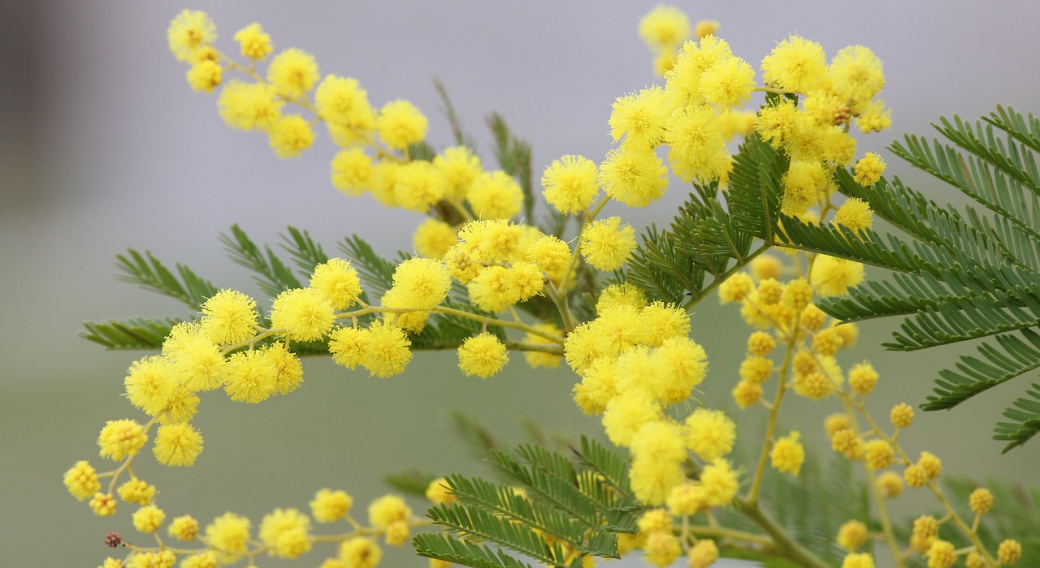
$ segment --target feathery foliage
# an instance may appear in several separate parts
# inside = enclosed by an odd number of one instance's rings
[[[635,251],[623,278],[643,289],[651,299],[683,304],[689,309],[705,297],[729,276],[742,268],[756,256],[773,244],[779,212],[779,181],[787,166],[788,158],[754,135],[748,137],[734,158],[734,165],[724,198],[720,197],[718,183],[697,186],[667,229],[659,229],[653,225],[644,232],[641,245]]]
[[[180,279],[148,251],[143,254],[129,248],[126,255],[117,255],[117,266],[122,273],[116,279],[126,282],[137,284],[142,288],[178,299],[193,309],[197,311],[204,302],[218,291],[212,283],[200,277],[186,266],[178,263],[175,268]]]
[[[921,407],[926,410],[950,409],[980,393],[1035,370],[1040,364],[1040,181],[1036,158],[1040,148],[1040,119],[998,106],[994,112],[973,123],[958,118],[941,118],[935,127],[945,140],[926,140],[910,134],[889,146],[894,154],[956,188],[983,208],[940,206],[902,184],[898,179],[884,180],[866,188],[857,184],[846,170],[837,173],[840,192],[867,201],[876,214],[906,235],[881,235],[866,230],[858,240],[850,231],[832,226],[810,226],[786,217],[781,221],[791,246],[871,264],[895,272],[889,281],[866,283],[850,291],[848,297],[828,299],[819,306],[833,316],[848,321],[899,315],[905,317],[886,349],[909,351],[982,338],[975,355],[962,355],[953,366],[940,372],[933,393]],[[995,439],[1007,442],[1004,452],[1021,445],[1040,432],[1040,406],[1035,392],[1029,391],[1003,412],[1010,421],[997,424]]]
[[[172,327],[182,321],[175,318],[127,318],[125,319],[113,319],[96,322],[84,322],[85,331],[80,332],[81,337],[102,345],[109,349],[159,349]]]
[[[270,246],[265,246],[263,252],[237,224],[231,226],[231,234],[220,234],[220,240],[232,261],[256,273],[254,280],[264,293],[273,297],[286,290],[301,287],[300,282],[285,263],[275,255]]]

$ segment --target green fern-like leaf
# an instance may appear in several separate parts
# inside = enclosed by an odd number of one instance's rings
[[[281,246],[291,257],[304,276],[309,278],[317,265],[326,263],[329,259],[320,245],[314,241],[306,230],[302,230],[289,226],[287,230],[289,235],[282,235],[283,242]]]
[[[80,332],[81,337],[104,346],[109,349],[118,350],[159,349],[173,326],[184,321],[176,318],[128,318],[84,323],[86,330]]]
[[[117,275],[118,280],[136,284],[148,290],[178,299],[197,312],[203,303],[218,291],[212,283],[200,277],[187,267],[181,264],[176,265],[177,276],[149,252],[142,254],[133,249],[128,249],[127,255],[117,255],[117,266],[123,274]]]
[[[909,351],[982,338],[975,355],[963,355],[936,380],[935,394],[921,407],[927,410],[948,409],[1019,376],[1035,371],[1040,350],[1040,171],[1036,165],[1040,147],[1040,120],[1032,115],[1025,117],[1010,108],[999,108],[978,122],[941,118],[935,127],[945,141],[930,141],[911,135],[889,147],[896,155],[958,189],[983,208],[941,207],[893,178],[864,188],[855,182],[848,171],[839,170],[836,175],[841,193],[869,202],[876,215],[904,234],[882,236],[870,230],[858,234],[826,225],[816,227],[783,218],[782,223],[790,243],[795,247],[873,264],[895,273],[888,281],[866,283],[850,291],[848,297],[827,299],[819,303],[823,310],[845,321],[894,316],[905,317],[886,348]],[[999,422],[995,438],[1007,442],[1004,452],[1023,444],[1040,429],[1032,390],[1004,411],[1013,422]]]
[[[264,293],[271,297],[275,297],[282,292],[289,289],[302,287],[300,282],[284,262],[277,257],[269,246],[265,247],[263,252],[238,225],[232,225],[230,234],[221,234],[220,239],[226,251],[234,262],[256,273],[254,280]]]
[[[399,492],[421,498],[425,498],[427,489],[430,485],[438,476],[429,472],[414,469],[406,471],[388,474],[384,475],[383,480],[386,484]]]
[[[549,543],[537,532],[527,525],[513,522],[477,505],[460,503],[449,505],[437,505],[428,510],[427,515],[434,523],[442,526],[468,540],[489,541],[545,564],[559,568],[566,568],[566,553],[558,543]]]
[[[519,561],[500,550],[496,550],[485,545],[477,544],[444,534],[427,532],[418,534],[412,540],[413,546],[419,556],[441,560],[473,568],[531,568],[530,564]]]

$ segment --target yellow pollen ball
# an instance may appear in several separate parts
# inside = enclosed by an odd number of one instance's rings
[[[353,505],[353,498],[343,490],[331,490],[326,488],[317,491],[314,498],[309,504],[314,518],[317,522],[324,523],[330,523],[346,517]]]
[[[144,428],[135,420],[124,420],[108,421],[100,433],[98,441],[101,457],[109,458],[115,461],[119,461],[128,456],[133,456],[143,447],[147,440],[147,436],[144,432]]]
[[[743,409],[755,404],[762,398],[763,390],[760,384],[742,380],[737,383],[737,386],[733,389],[732,394],[738,406]]]
[[[270,318],[272,327],[281,331],[282,335],[292,340],[307,341],[322,339],[331,329],[335,320],[333,304],[322,291],[311,288],[285,290],[277,296],[272,303]]]
[[[165,424],[160,426],[154,442],[154,453],[157,460],[164,465],[176,467],[183,466],[191,466],[203,449],[203,438],[189,423],[177,423],[175,424]]]
[[[857,198],[852,197],[846,200],[838,210],[835,215],[835,222],[839,225],[857,232],[868,229],[872,226],[873,214],[868,203]]]
[[[86,461],[80,460],[64,474],[64,483],[70,492],[77,500],[82,501],[99,491],[101,486],[95,469]]]
[[[373,375],[384,378],[399,374],[405,369],[412,356],[410,349],[411,343],[404,331],[399,327],[379,322],[375,322],[370,326],[365,357],[361,364]]]
[[[914,417],[914,411],[907,403],[899,403],[893,407],[890,413],[890,422],[897,428],[907,428],[912,425]]]
[[[383,553],[381,548],[377,545],[375,541],[366,537],[355,537],[344,541],[340,546],[339,553],[339,558],[347,568],[374,568],[378,565],[382,558]]]
[[[926,554],[928,561],[928,568],[948,568],[952,566],[956,560],[956,550],[952,543],[943,540],[936,539],[932,543]]]
[[[544,172],[541,181],[544,189],[543,194],[547,202],[563,214],[575,214],[587,210],[592,204],[599,192],[598,171],[595,163],[584,157],[576,155],[567,155],[553,162]]]
[[[886,440],[871,440],[864,445],[864,459],[867,467],[871,469],[883,469],[889,467],[893,463],[895,455],[893,448]]]
[[[1023,552],[1022,546],[1017,540],[1011,539],[1003,540],[998,547],[997,556],[1000,563],[1009,565],[1017,563],[1021,559]]]
[[[969,496],[969,506],[973,513],[980,514],[984,514],[989,512],[993,505],[994,498],[992,492],[985,488],[980,488],[975,489]]]
[[[468,338],[458,350],[459,366],[463,373],[468,376],[477,376],[481,378],[487,378],[499,372],[508,362],[508,355],[505,345],[495,336],[486,332],[474,337]]]
[[[466,197],[477,217],[484,220],[497,219],[508,219],[518,214],[523,206],[523,190],[517,181],[511,176],[499,170],[492,172],[482,173],[473,180]]]
[[[901,495],[903,490],[903,480],[898,473],[891,471],[886,471],[879,476],[877,480],[877,485],[882,495],[889,499],[893,499]]]
[[[168,534],[172,537],[185,542],[195,540],[199,533],[199,525],[198,521],[189,515],[184,515],[173,519],[168,528]]]
[[[358,146],[340,151],[333,159],[330,166],[332,183],[339,191],[349,196],[356,196],[360,195],[369,188],[374,172],[372,159]]]
[[[668,182],[667,169],[661,161],[649,148],[641,148],[633,144],[610,151],[599,168],[599,182],[608,196],[631,207],[644,207],[664,195]]]
[[[269,132],[269,144],[279,158],[291,158],[299,156],[300,152],[307,149],[313,144],[314,134],[308,121],[299,115],[288,115],[280,118]]]
[[[641,20],[639,26],[639,35],[648,46],[656,50],[662,50],[677,47],[690,36],[690,23],[686,14],[676,7],[660,4],[647,13]]]
[[[456,229],[450,225],[437,219],[429,218],[419,225],[413,235],[413,247],[418,254],[426,258],[437,259],[444,257],[448,250],[458,242]]]
[[[580,245],[582,254],[588,264],[601,271],[609,271],[617,269],[624,265],[636,247],[635,233],[632,227],[627,224],[621,225],[619,217],[611,217],[595,221],[583,231]]]
[[[168,28],[167,33],[169,48],[179,61],[188,61],[199,50],[213,43],[217,38],[215,25],[206,13],[193,10],[182,10],[171,22]]]
[[[879,155],[874,153],[866,153],[863,158],[856,163],[854,179],[858,183],[863,186],[869,186],[873,185],[879,181],[887,165]]]
[[[708,568],[715,563],[719,556],[719,551],[715,541],[707,539],[700,539],[689,551],[688,555],[690,568]]]
[[[271,37],[264,31],[259,23],[254,22],[234,34],[233,39],[240,44],[241,52],[242,56],[254,60],[261,60],[267,57],[272,51]]]
[[[843,524],[839,529],[837,540],[838,545],[844,549],[849,551],[853,551],[860,547],[866,541],[868,534],[868,530],[866,525],[859,521],[852,520]]]
[[[804,449],[799,441],[799,432],[792,432],[790,435],[779,439],[775,444],[770,454],[771,464],[773,468],[782,473],[789,473],[797,477],[805,458]]]
[[[255,335],[258,317],[255,300],[240,292],[232,290],[221,290],[203,304],[201,308],[203,315],[201,322],[203,332],[219,345],[228,345],[242,342],[250,339]]]
[[[357,302],[358,297],[362,292],[359,276],[348,260],[338,258],[334,258],[316,266],[310,278],[310,288],[320,291],[331,301],[334,308],[340,310],[350,307]]]
[[[428,125],[427,119],[418,108],[408,101],[402,100],[396,100],[385,104],[381,109],[375,122],[375,126],[380,138],[390,149],[403,150],[414,144],[420,142],[425,138]]]
[[[297,48],[291,48],[281,52],[273,58],[268,67],[267,76],[268,80],[278,93],[290,99],[299,99],[312,89],[320,78],[318,66],[313,55]]]
[[[125,482],[118,488],[117,492],[122,500],[131,503],[135,503],[141,505],[149,505],[154,497],[156,491],[156,487],[145,482],[134,477]]]
[[[865,362],[853,366],[849,371],[849,385],[855,393],[865,396],[869,394],[873,391],[878,380],[879,376],[870,363]]]
[[[161,526],[165,519],[165,513],[159,508],[152,505],[148,505],[141,508],[133,514],[132,518],[135,529],[144,533],[150,533],[154,532]]]

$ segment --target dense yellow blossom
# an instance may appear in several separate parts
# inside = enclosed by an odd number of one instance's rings
[[[270,35],[265,32],[259,23],[254,22],[234,34],[233,39],[239,43],[242,56],[254,60],[261,60],[267,57],[271,53],[273,48]]]
[[[258,403],[263,401],[273,395],[276,389],[278,369],[262,350],[252,350],[233,354],[228,360],[224,388],[230,399],[237,402]]]
[[[162,524],[165,520],[165,513],[160,509],[153,505],[149,505],[140,508],[133,514],[132,519],[135,529],[144,533],[151,533],[156,531]]]
[[[396,495],[389,494],[381,497],[375,500],[369,505],[368,510],[369,523],[375,527],[384,528],[397,521],[406,521],[410,519],[412,512],[402,498]]]
[[[98,443],[100,447],[100,456],[119,461],[125,457],[135,455],[146,443],[147,437],[142,426],[134,420],[126,419],[122,420],[108,421],[99,436]]]
[[[858,232],[871,227],[873,219],[873,213],[868,203],[853,197],[846,200],[838,210],[835,215],[835,221],[837,224]]]
[[[739,482],[737,473],[726,459],[718,459],[704,467],[700,477],[701,484],[705,491],[705,499],[707,504],[711,506],[720,506],[729,504],[736,495],[739,488]]]
[[[933,541],[926,554],[928,561],[927,568],[948,568],[952,566],[956,560],[957,554],[954,546],[952,543],[939,539]]]
[[[543,194],[547,202],[563,214],[574,214],[587,210],[592,204],[598,194],[600,187],[598,183],[598,170],[594,162],[584,157],[576,155],[566,155],[555,161],[547,167],[541,180],[544,189]]]
[[[825,80],[827,73],[826,56],[822,47],[817,43],[798,36],[791,36],[778,44],[762,62],[763,78],[766,84],[805,93],[817,88]]]
[[[451,490],[446,478],[441,477],[434,480],[429,484],[425,492],[426,498],[435,504],[439,504],[450,505],[456,501],[456,496]]]
[[[78,462],[64,474],[64,483],[72,495],[81,502],[100,490],[101,486],[95,469],[85,459]]]
[[[201,320],[202,330],[215,342],[219,345],[228,345],[243,342],[255,336],[258,317],[255,300],[240,292],[232,290],[221,290],[205,302],[201,308],[203,315]]]
[[[128,399],[135,406],[151,416],[155,416],[166,409],[177,388],[174,379],[174,367],[167,359],[156,356],[151,356],[135,361],[131,366],[124,382]]]
[[[223,70],[218,63],[208,60],[204,60],[192,65],[186,73],[186,77],[189,84],[193,90],[207,93],[211,93],[216,87],[220,86],[223,80]]]
[[[185,515],[174,518],[171,522],[168,528],[168,534],[172,537],[182,541],[192,541],[197,538],[199,531],[199,525],[198,521],[189,515]]]
[[[220,115],[227,125],[236,129],[249,131],[256,129],[267,132],[272,129],[282,114],[281,110],[285,102],[278,95],[274,88],[267,84],[261,83],[247,83],[237,80],[232,80],[225,85],[218,99],[218,107]]]
[[[276,121],[269,133],[270,145],[278,157],[283,158],[297,157],[302,151],[310,147],[314,139],[314,134],[308,121],[299,115],[285,115]]]
[[[719,286],[719,296],[721,303],[737,302],[741,301],[752,291],[754,284],[750,276],[743,272],[738,272],[722,282]]]
[[[486,332],[479,335],[468,338],[458,350],[459,366],[463,373],[468,376],[477,376],[481,378],[487,378],[497,373],[507,364],[509,359],[506,347],[496,336]]]
[[[411,343],[404,331],[398,326],[376,322],[370,326],[368,338],[366,355],[362,365],[373,375],[384,378],[401,373],[412,358],[412,354],[409,348]]]
[[[295,509],[284,509],[276,508],[273,512],[264,516],[259,527],[259,538],[270,549],[273,554],[283,558],[294,558],[310,549],[310,542],[307,536],[311,526],[310,519],[303,513]]]
[[[603,415],[602,421],[607,435],[614,444],[621,446],[628,446],[637,432],[646,424],[657,422],[663,417],[663,411],[661,405],[648,394],[640,390],[628,392],[622,392],[607,403]]]
[[[903,402],[895,405],[890,412],[890,422],[897,428],[907,428],[911,426],[914,418],[914,412],[911,406]]]
[[[994,498],[992,492],[985,488],[979,487],[972,492],[969,497],[969,506],[972,512],[978,514],[984,514],[989,512],[993,505]]]
[[[705,102],[701,84],[701,76],[715,64],[732,57],[732,51],[727,42],[713,35],[709,35],[697,41],[688,41],[684,43],[678,54],[672,67],[665,73],[666,81],[665,91],[671,104],[678,108],[690,105],[700,105]]]
[[[375,128],[376,113],[369,102],[366,92],[356,79],[329,74],[325,77],[315,90],[314,105],[318,114],[326,123],[334,142],[340,146],[347,147],[366,142],[366,135]]]
[[[747,381],[741,380],[731,392],[732,395],[739,408],[744,409],[757,403],[761,398],[763,394],[763,390],[760,384]]]
[[[623,148],[633,151],[644,151],[652,149],[662,141],[671,111],[662,88],[655,86],[636,93],[623,96],[615,100],[609,122],[614,142],[624,140]]]
[[[183,10],[172,20],[167,32],[169,48],[179,61],[188,61],[191,56],[200,49],[213,43],[217,38],[215,25],[206,13],[194,10]]]
[[[879,476],[877,480],[877,485],[882,495],[888,498],[895,498],[902,494],[903,488],[903,479],[898,473],[891,471],[886,471]]]
[[[523,190],[514,178],[499,169],[498,171],[481,173],[472,182],[466,197],[477,217],[481,219],[509,219],[521,211],[523,204]]]
[[[622,266],[636,248],[635,233],[631,226],[627,224],[622,225],[619,217],[610,217],[592,223],[583,231],[581,239],[581,252],[586,261],[595,268],[602,271],[614,270]]]
[[[374,172],[372,159],[359,146],[343,150],[336,154],[331,163],[331,181],[336,188],[348,196],[356,196],[368,189]]]
[[[1016,563],[1021,559],[1023,551],[1021,543],[1013,539],[1006,539],[998,545],[997,555],[998,561],[1003,564],[1011,565]]]
[[[784,473],[790,473],[795,476],[798,476],[805,457],[804,449],[799,440],[799,432],[792,432],[789,436],[783,437],[776,441],[770,453],[771,466],[778,471]]]
[[[849,384],[855,394],[866,395],[871,393],[876,385],[879,375],[870,363],[865,362],[853,366],[849,371]]]
[[[452,246],[458,242],[456,229],[444,222],[434,218],[429,218],[419,225],[413,235],[413,247],[419,255],[429,258],[442,258]]]
[[[298,99],[302,97],[313,88],[320,78],[317,62],[312,54],[297,48],[291,48],[281,52],[273,58],[268,67],[267,78],[270,83],[279,94],[292,99]]]
[[[161,463],[168,466],[191,466],[203,450],[203,439],[200,433],[188,423],[177,423],[175,424],[165,424],[159,427],[154,444],[154,453],[157,460]]]
[[[736,424],[721,411],[702,408],[698,408],[685,420],[686,432],[685,442],[687,447],[697,454],[703,461],[710,462],[727,455],[732,451],[736,436]]]
[[[868,553],[849,553],[843,560],[841,568],[875,568],[875,564],[872,556]]]
[[[707,102],[721,109],[730,109],[747,103],[756,85],[754,71],[748,63],[739,57],[732,57],[720,61],[705,71],[701,77],[701,92]]]
[[[150,505],[156,492],[156,487],[142,480],[133,477],[121,485],[117,490],[119,497],[124,501],[141,505]]]
[[[447,185],[446,198],[454,200],[460,200],[466,197],[473,182],[483,171],[481,160],[468,148],[464,146],[456,146],[447,148],[435,157],[433,161],[434,165],[444,178]]]
[[[651,564],[659,568],[663,568],[671,565],[681,553],[681,548],[678,539],[671,532],[655,531],[646,536],[646,540],[643,545],[644,559]]]
[[[868,535],[868,528],[863,522],[852,520],[843,524],[839,529],[836,541],[839,546],[844,549],[850,551],[854,551],[866,542]]]
[[[222,562],[229,563],[237,561],[245,552],[250,536],[251,522],[246,518],[229,512],[217,518],[205,528],[207,542],[213,547],[220,551]]]
[[[773,351],[776,347],[776,342],[773,336],[767,332],[760,331],[756,331],[749,336],[748,343],[748,351],[751,355],[756,356],[763,357]]]
[[[659,4],[642,18],[639,25],[639,35],[650,47],[656,50],[662,50],[673,49],[677,47],[690,36],[690,23],[688,17],[679,9],[673,6]]]
[[[689,550],[688,555],[690,568],[709,568],[719,557],[719,551],[715,541],[708,539],[699,539],[693,547]]]
[[[111,516],[115,514],[117,506],[117,503],[114,497],[110,494],[104,494],[99,492],[94,494],[89,503],[89,505],[95,515],[100,517]]]
[[[813,265],[812,276],[813,287],[820,296],[831,296],[845,294],[848,289],[859,284],[864,279],[864,268],[862,264],[854,261],[823,255],[819,255]]]
[[[428,121],[421,111],[410,102],[398,99],[385,104],[380,110],[375,122],[375,128],[380,138],[390,149],[405,150],[411,145],[420,142],[425,138],[428,125]]]
[[[706,105],[682,107],[672,114],[667,125],[668,132],[665,139],[671,148],[668,157],[673,172],[684,181],[696,181],[706,182],[717,179],[729,164],[725,148],[725,138],[722,127],[714,108]]]
[[[886,165],[880,155],[873,153],[866,153],[863,158],[856,162],[854,179],[859,184],[865,186],[873,185],[879,181],[882,174],[885,171]]]
[[[872,440],[864,444],[863,455],[866,466],[871,469],[883,469],[893,465],[895,454],[891,445],[886,440]]]
[[[599,173],[599,181],[604,190],[610,197],[631,207],[644,207],[657,200],[664,194],[668,183],[667,170],[661,161],[651,150],[627,145],[609,152],[600,166]]]

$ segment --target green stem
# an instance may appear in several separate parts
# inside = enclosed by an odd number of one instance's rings
[[[796,541],[778,524],[754,503],[738,499],[734,503],[734,507],[761,528],[772,537],[775,548],[775,553],[791,560],[806,568],[834,568]]]
[[[566,272],[558,288],[562,294],[567,294],[567,290],[572,275],[576,270],[580,255],[581,238],[586,228],[602,209],[610,199],[605,195],[594,208],[591,212],[584,214],[582,226],[575,240],[575,246]]]
[[[786,387],[792,356],[797,343],[798,325],[796,321],[788,342],[778,380],[777,394],[770,409],[770,414],[754,478],[746,501],[752,505],[757,505],[758,498],[769,452],[775,431],[782,400],[786,391]]]
[[[421,310],[413,308],[394,308],[378,306],[371,306],[349,312],[341,312],[336,314],[337,319],[351,319],[370,314],[380,313],[401,314],[416,312],[427,312],[458,316],[491,325],[517,329],[546,339],[560,345],[564,344],[564,338],[544,331],[540,329],[518,322],[493,318],[456,309],[442,306],[436,306],[427,310]]]
[[[702,300],[707,297],[719,286],[730,277],[744,268],[750,262],[773,246],[771,243],[764,243],[759,248],[752,252],[741,262],[739,262],[724,273],[716,278],[711,284],[701,290],[698,296],[693,298],[684,305],[684,309],[689,313]]]

